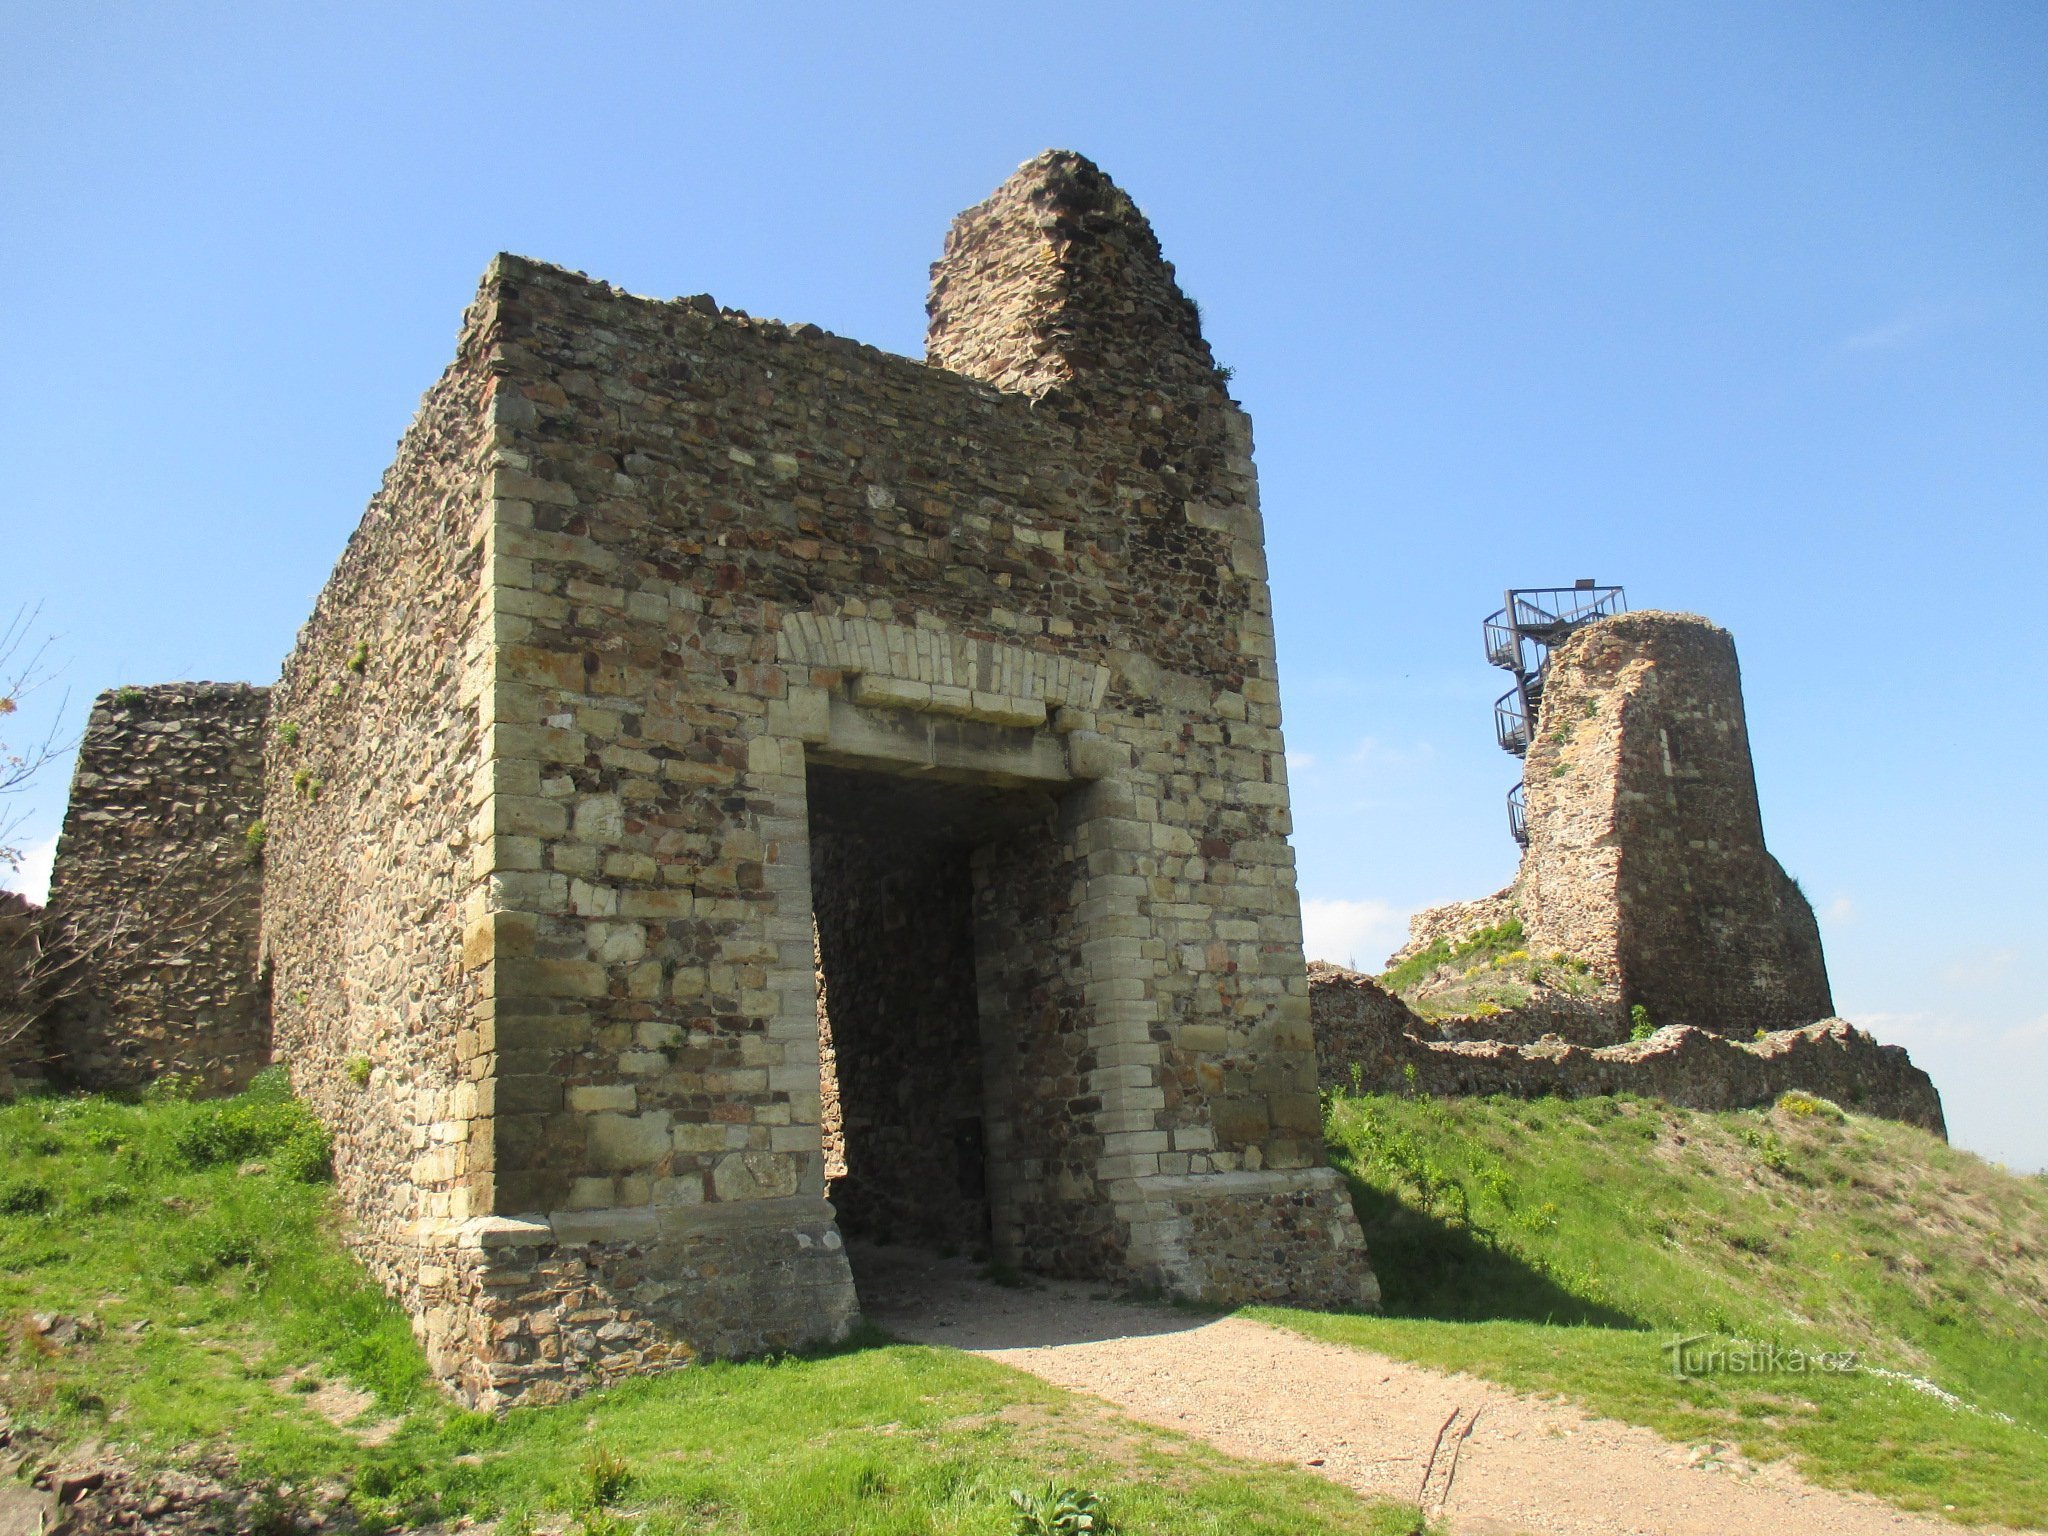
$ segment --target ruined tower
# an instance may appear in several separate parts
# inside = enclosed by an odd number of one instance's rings
[[[1747,1041],[1758,1031],[1798,1028],[1832,1016],[1832,1004],[1817,926],[1809,903],[1765,847],[1734,645],[1729,633],[1694,615],[1636,611],[1562,624],[1540,670],[1539,706],[1514,715],[1511,749],[1526,755],[1514,825],[1524,850],[1514,884],[1493,897],[1426,910],[1410,921],[1410,941],[1389,964],[1508,922],[1520,922],[1526,959],[1557,981],[1560,958],[1589,971],[1598,989],[1570,996],[1539,984],[1527,1004],[1454,1027],[1493,1038],[1528,1038],[1554,1029],[1594,1045],[1619,1039],[1645,1014],[1654,1025],[1688,1025]]]
[[[1323,1161],[1252,439],[1142,214],[1087,160],[1048,153],[957,222],[933,275],[928,363],[691,299],[657,302],[515,256],[496,260],[465,319],[455,362],[430,393],[273,690],[263,922],[279,1052],[338,1138],[337,1173],[371,1265],[415,1313],[436,1369],[476,1404],[542,1400],[638,1368],[836,1337],[858,1308],[844,1238],[903,1235],[985,1250],[1024,1269],[1152,1285],[1192,1298],[1370,1305],[1377,1293],[1344,1187]],[[846,1174],[826,1186],[816,960],[823,960]]]
[[[1692,615],[1640,612],[1597,621],[1571,637],[1553,654],[1525,770],[1529,843],[1515,889],[1532,949],[1579,955],[1620,980],[1626,1005],[1644,1007],[1655,1024],[1686,1024],[1737,1037],[1809,1024],[1833,1014],[1818,928],[1809,903],[1765,847],[1734,643],[1728,632]]]

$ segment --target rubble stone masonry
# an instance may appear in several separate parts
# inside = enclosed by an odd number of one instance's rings
[[[1428,1039],[1429,1027],[1369,977],[1316,961],[1309,970],[1322,1083],[1332,1091],[1573,1098],[1626,1092],[1708,1111],[1768,1106],[1789,1091],[1816,1094],[1848,1109],[1901,1121],[1946,1136],[1940,1098],[1927,1074],[1912,1064],[1904,1047],[1882,1044],[1843,1019],[1832,1018],[1742,1041],[1692,1026],[1667,1026],[1646,1039],[1593,1048],[1553,1036],[1533,1042]]]
[[[1726,631],[1693,615],[1639,611],[1594,622],[1565,641],[1549,658],[1536,732],[1523,766],[1529,841],[1513,885],[1491,897],[1429,909],[1411,919],[1409,940],[1388,962],[1396,965],[1438,940],[1454,940],[1514,918],[1522,921],[1527,949],[1537,956],[1568,955],[1588,963],[1603,986],[1572,1020],[1501,1015],[1474,1024],[1497,1038],[1533,1038],[1532,1030],[1558,1029],[1596,1044],[1624,1039],[1637,1005],[1658,1025],[1684,1025],[1740,1039],[1817,1022],[1834,1013],[1819,931],[1808,901],[1765,847],[1734,643]]]
[[[274,693],[266,768],[268,838],[263,901],[263,950],[271,969],[276,1046],[298,1089],[336,1134],[336,1174],[362,1257],[412,1314],[436,1369],[457,1385],[488,1348],[493,1308],[513,1283],[501,1273],[485,1282],[482,1249],[456,1246],[463,1223],[488,1214],[492,1115],[498,1089],[490,1070],[492,1017],[479,955],[464,945],[492,878],[491,851],[472,824],[490,789],[484,753],[493,669],[485,559],[495,312],[489,292],[467,313],[455,360],[427,396],[284,665]]]
[[[1686,1025],[1740,1037],[1812,1023],[1833,1013],[1817,924],[1807,901],[1765,847],[1734,645],[1728,632],[1692,615],[1640,612],[1598,621],[1566,640],[1549,662],[1538,727],[1524,766],[1530,843],[1516,891],[1532,951],[1576,954],[1622,982],[1624,1003],[1644,1006],[1656,1025]]]
[[[268,1061],[269,1025],[257,960],[260,878],[261,766],[267,691],[243,684],[181,683],[110,691],[97,698],[82,739],[54,864],[45,934],[69,968],[52,980],[57,997],[44,1026],[61,1081],[96,1091],[133,1089],[169,1075],[209,1093],[236,1090]]]
[[[41,997],[43,910],[13,892],[0,892],[0,1101],[12,1100],[18,1093],[47,1085],[53,1065],[45,1013]]]
[[[437,1370],[475,1404],[546,1400],[634,1369],[838,1336],[858,1306],[825,1176],[814,917],[832,970],[835,865],[812,867],[811,776],[830,769],[876,802],[941,781],[1003,804],[961,844],[948,903],[934,953],[973,945],[973,981],[935,979],[921,1004],[980,1042],[981,1103],[968,1083],[863,1149],[857,1043],[836,1042],[848,1164],[871,1152],[939,1166],[982,1138],[986,1193],[957,1177],[954,1207],[987,1199],[992,1251],[1021,1267],[1157,1286],[1187,1296],[1361,1306],[1377,1298],[1355,1217],[1322,1152],[1252,441],[1141,214],[1086,160],[1048,154],[959,221],[934,274],[929,364],[694,300],[655,301],[513,256],[496,261],[466,319],[455,364],[429,397],[275,690],[264,930],[281,1047],[300,1087],[340,1133],[339,1178],[373,1264],[419,1319]],[[864,901],[892,903],[890,870],[871,866]]]

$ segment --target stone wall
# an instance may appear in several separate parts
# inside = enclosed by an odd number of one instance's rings
[[[265,861],[263,947],[272,971],[277,1050],[288,1061],[295,1086],[336,1134],[335,1173],[355,1242],[374,1273],[412,1312],[436,1369],[457,1383],[488,1348],[492,1311],[466,1299],[510,1279],[481,1277],[487,1253],[456,1246],[461,1223],[489,1212],[491,1079],[484,1066],[494,1024],[464,937],[492,867],[482,860],[471,824],[485,771],[481,748],[492,702],[484,517],[498,325],[488,294],[465,315],[455,361],[429,393],[286,661],[275,689],[266,773],[269,843]]]
[[[48,1020],[49,1043],[66,1081],[91,1090],[131,1090],[172,1074],[204,1092],[239,1089],[269,1058],[269,1018],[257,960],[261,851],[251,832],[263,820],[261,768],[267,691],[241,684],[182,683],[108,692],[97,698],[82,739],[52,873],[48,923],[68,966]]]
[[[1795,1090],[1819,1095],[1858,1112],[1892,1118],[1946,1135],[1939,1097],[1927,1074],[1912,1065],[1905,1048],[1887,1045],[1835,1017],[1743,1042],[1693,1026],[1666,1026],[1644,1041],[1592,1048],[1555,1039],[1527,1043],[1422,1039],[1426,1026],[1371,978],[1318,962],[1309,967],[1322,1086],[1335,1091],[1577,1097],[1628,1092],[1706,1111],[1764,1106]]]
[[[1009,1072],[999,1048],[984,1080],[996,1247],[1058,1268],[1191,1289],[1226,1271],[1244,1292],[1283,1296],[1318,1264],[1369,1294],[1362,1242],[1348,1212],[1324,1200],[1243,1259],[1203,1252],[1194,1205],[1244,1196],[1216,1174],[1259,1171],[1273,1193],[1324,1189],[1272,646],[1249,437],[1130,203],[1078,156],[1034,161],[953,243],[934,302],[934,352],[1031,395],[699,300],[653,302],[532,262],[500,259],[485,293],[502,326],[484,548],[496,668],[475,847],[491,875],[478,953],[495,1020],[492,1210],[535,1228],[651,1253],[631,1300],[690,1348],[788,1345],[846,1327],[853,1303],[824,1195],[807,774],[819,765],[873,772],[950,771],[973,784],[1036,788],[1058,811],[994,837],[974,855],[976,934],[1000,911],[999,939],[975,944],[982,1021],[995,1011],[1015,1062],[1058,1058],[1057,1074]],[[736,1315],[703,1282],[735,1241],[762,1267]],[[486,1397],[534,1391],[494,1358]]]

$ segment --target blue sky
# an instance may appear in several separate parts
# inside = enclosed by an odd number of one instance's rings
[[[98,689],[174,678],[269,679],[453,339],[460,311],[493,252],[513,249],[659,296],[690,292],[918,354],[925,276],[950,218],[1047,145],[1094,156],[1149,212],[1257,426],[1312,949],[1376,967],[1414,907],[1497,889],[1515,863],[1500,804],[1516,768],[1493,744],[1477,622],[1509,584],[1621,580],[1635,605],[1704,612],[1738,638],[1768,837],[1820,908],[1838,1006],[1934,1072],[1958,1142],[2022,1168],[2047,1166],[2048,869],[2048,533],[2048,8],[2035,3],[830,6],[9,4],[0,7],[0,326],[0,606],[39,602],[62,677],[24,712],[76,730]],[[55,833],[63,772],[22,800],[32,845]]]

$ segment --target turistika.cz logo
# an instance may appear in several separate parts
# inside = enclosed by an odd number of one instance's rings
[[[1828,1374],[1854,1372],[1858,1367],[1855,1351],[1825,1352],[1781,1347],[1775,1344],[1740,1341],[1716,1341],[1712,1335],[1702,1334],[1667,1341],[1662,1347],[1672,1375],[1681,1378],[1717,1375]]]

